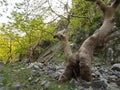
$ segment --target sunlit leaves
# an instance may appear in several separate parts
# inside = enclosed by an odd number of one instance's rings
[[[59,4],[59,7],[61,9],[57,10],[54,10],[54,8],[57,8],[58,6],[51,6],[53,10],[52,11],[51,9],[47,1],[48,0],[26,0],[20,3],[16,3],[15,9],[12,12],[10,17],[7,17],[12,20],[6,24],[2,24],[0,27],[1,28],[0,31],[0,59],[7,60],[10,55],[12,55],[12,60],[16,54],[19,53],[26,54],[30,45],[42,40],[54,41],[53,36],[54,33],[56,29],[62,30],[65,26],[66,28],[67,26],[69,30],[69,34],[71,38],[73,34],[76,40],[77,34],[74,33],[81,31],[80,30],[86,31],[87,33],[89,32],[98,25],[99,25],[101,21],[99,21],[101,16],[100,13],[99,9],[96,5],[95,3],[88,2],[85,0],[72,0],[72,5],[71,7],[71,2],[67,3],[68,0],[65,1],[67,2],[63,2],[59,0],[58,1],[60,4],[61,2],[61,8]],[[70,14],[70,20],[67,19],[69,18],[67,18]],[[52,2],[51,2],[50,1],[51,5],[55,4]],[[69,22],[70,21],[69,26],[68,26],[68,22]],[[33,3],[30,2],[33,1]],[[65,10],[60,10],[63,9]],[[46,19],[46,24],[45,22]],[[97,24],[96,22],[97,20]]]
[[[38,16],[37,15],[34,19],[34,17],[31,18],[27,17],[27,21],[23,18],[25,18],[25,14],[14,12],[12,14],[12,19],[14,19],[13,22],[11,22],[7,24],[3,24],[1,25],[0,36],[1,36],[0,43],[0,59],[4,60],[8,60],[11,55],[11,61],[14,58],[17,53],[26,54],[28,51],[28,49],[31,44],[35,44],[38,40],[39,39],[49,40],[53,40],[53,33],[55,29],[54,25],[53,24],[55,23],[45,24],[43,21],[42,17]]]

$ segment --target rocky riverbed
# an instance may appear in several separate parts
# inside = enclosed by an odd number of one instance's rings
[[[58,64],[52,63],[47,63],[33,62],[35,63],[28,64],[24,64],[20,63],[8,65],[1,64],[0,67],[0,90],[120,90],[120,64],[115,64],[112,66],[99,65],[92,67],[92,73],[94,80],[91,82],[86,82],[82,80],[81,81],[77,81],[73,79],[65,83],[58,83],[58,79],[59,75],[61,75],[64,69],[64,64],[56,65]]]

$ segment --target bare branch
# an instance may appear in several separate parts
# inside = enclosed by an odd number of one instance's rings
[[[100,8],[104,13],[107,7],[103,1],[101,0],[96,0],[96,3]]]
[[[112,3],[112,7],[115,9],[119,6],[120,2],[120,0],[116,0]]]
[[[65,29],[61,31],[60,31],[54,35],[54,38],[56,38],[60,39],[63,43],[65,55],[68,60],[69,58],[72,54],[72,52],[69,41],[68,42],[68,38],[63,34],[68,30]]]
[[[108,0],[107,5],[110,5],[111,6],[114,1],[115,3],[115,0]]]
[[[59,17],[61,17],[65,19],[68,19],[62,15],[61,15],[57,13],[53,10],[49,1],[50,0],[48,0],[49,8],[51,11]]]
[[[58,17],[54,18],[53,20],[46,23],[44,24],[49,24],[56,21],[58,18]]]
[[[105,11],[107,8],[107,7],[103,1],[101,0],[85,0],[88,1],[96,2],[96,3],[100,8],[104,13]]]
[[[66,29],[62,29],[64,30],[57,32],[54,36],[54,38],[58,38],[60,40],[64,42],[68,41],[65,35],[64,34],[66,31]]]
[[[90,18],[86,16],[82,16],[74,15],[70,15],[71,17],[80,18],[88,18],[88,19]]]

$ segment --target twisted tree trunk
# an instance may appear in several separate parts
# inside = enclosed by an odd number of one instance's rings
[[[104,20],[102,26],[93,33],[93,35],[92,35],[84,41],[80,48],[76,53],[72,53],[72,52],[69,42],[67,38],[64,34],[64,32],[67,30],[58,31],[60,32],[56,33],[54,37],[58,38],[59,39],[63,42],[64,47],[64,51],[67,61],[66,67],[62,75],[60,76],[59,81],[62,82],[69,80],[74,77],[76,77],[77,80],[84,79],[82,80],[90,81],[92,80],[91,71],[91,61],[93,58],[93,53],[97,47],[106,42],[108,37],[109,37],[114,30],[115,23],[113,15],[114,15],[115,10],[119,4],[120,2],[120,0],[108,0],[108,4],[106,6],[102,0],[87,0],[90,1],[97,2],[95,3],[99,6],[102,11],[104,16]]]

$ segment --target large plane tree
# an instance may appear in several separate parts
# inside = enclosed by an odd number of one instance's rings
[[[60,31],[56,33],[54,37],[55,37],[62,41],[62,42],[64,46],[64,52],[67,60],[65,69],[63,73],[60,77],[59,80],[60,82],[64,82],[71,79],[71,78],[76,77],[77,80],[84,79],[82,80],[90,81],[92,80],[91,69],[91,62],[93,58],[93,54],[96,49],[100,46],[105,43],[109,40],[111,35],[115,30],[115,20],[114,15],[115,11],[118,6],[120,2],[120,0],[108,0],[107,4],[106,4],[101,0],[85,0],[88,1],[92,1],[93,3],[95,2],[99,7],[102,10],[104,19],[102,26],[99,28],[90,36],[85,40],[77,52],[73,53],[72,52],[69,41],[66,35],[65,36],[66,29]]]

